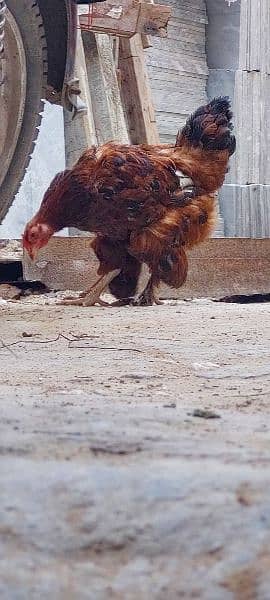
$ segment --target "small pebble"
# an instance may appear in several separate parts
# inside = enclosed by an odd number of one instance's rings
[[[221,418],[221,416],[213,411],[206,409],[195,409],[192,413],[188,413],[192,415],[191,416],[207,419],[214,419]]]

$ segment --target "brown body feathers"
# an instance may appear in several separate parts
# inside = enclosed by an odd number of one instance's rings
[[[218,98],[198,110],[191,116],[183,130],[177,136],[176,145],[140,146],[129,146],[110,142],[99,148],[91,148],[85,152],[74,167],[57,176],[46,193],[38,213],[27,226],[24,236],[24,244],[30,253],[34,246],[41,247],[48,240],[43,232],[43,241],[38,238],[38,228],[46,226],[50,233],[71,226],[97,234],[93,247],[100,262],[99,275],[118,269],[120,273],[110,282],[110,289],[117,298],[127,298],[135,295],[142,262],[146,263],[151,271],[151,287],[157,287],[161,281],[176,288],[183,284],[187,275],[186,249],[202,241],[209,236],[215,224],[216,210],[215,193],[222,184],[228,167],[228,160],[235,148],[235,140],[231,133],[231,114],[228,99]],[[151,293],[148,299],[151,304]]]

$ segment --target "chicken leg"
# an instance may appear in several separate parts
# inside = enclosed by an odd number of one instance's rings
[[[164,304],[156,297],[155,290],[155,288],[152,276],[148,282],[144,290],[137,297],[133,298],[133,300],[132,305],[137,306],[145,306],[160,305]]]
[[[153,276],[151,271],[147,265],[143,263],[142,267],[142,271],[138,279],[137,284],[136,293],[132,297],[122,298],[113,303],[112,306],[143,306],[162,305],[162,302],[157,299],[155,295],[155,288]]]
[[[113,306],[122,306],[126,305],[135,306],[145,306],[162,305],[163,303],[156,297],[153,282],[151,277],[144,290],[139,294],[133,297],[119,300],[113,303]]]
[[[58,304],[69,306],[69,305],[82,306],[92,306],[97,303],[103,305],[107,304],[101,300],[100,301],[100,296],[115,276],[119,275],[120,269],[116,269],[102,276],[89,288],[80,294],[80,296],[76,298],[72,297],[66,298],[59,302]]]

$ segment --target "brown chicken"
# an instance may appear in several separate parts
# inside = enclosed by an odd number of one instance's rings
[[[155,292],[161,282],[178,289],[186,280],[188,267],[186,250],[209,236],[215,224],[216,212],[215,193],[223,183],[228,166],[229,157],[235,151],[235,139],[232,133],[230,102],[226,97],[213,99],[208,105],[199,108],[188,120],[182,131],[178,133],[175,145],[148,146],[144,145],[132,146],[110,142],[98,148],[94,147],[86,151],[72,169],[66,170],[55,177],[45,195],[38,212],[26,227],[23,238],[23,245],[33,259],[39,249],[46,245],[52,235],[65,227],[75,227],[88,232],[96,233],[92,246],[100,262],[97,282],[77,299],[64,301],[69,304],[92,305],[99,301],[100,294],[108,287],[119,303],[146,305],[156,303]],[[148,280],[143,288],[142,267],[144,263],[148,268]]]

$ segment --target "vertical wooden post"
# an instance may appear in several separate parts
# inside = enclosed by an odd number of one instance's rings
[[[113,49],[113,37],[106,34],[95,34],[88,32],[83,32],[83,40],[88,81],[92,101],[93,115],[99,145],[111,139],[124,143],[129,143],[129,138],[122,105],[118,81],[114,54]]]
[[[78,34],[76,60],[75,75],[79,80],[81,92],[81,99],[86,104],[87,112],[83,114],[77,114],[74,119],[69,111],[64,110],[64,125],[65,145],[66,167],[71,168],[81,155],[89,146],[97,144],[97,140],[93,115],[91,96],[89,90],[86,67],[84,52],[81,34],[79,29]]]
[[[74,119],[70,111],[64,110],[64,127],[65,147],[66,167],[71,168],[79,158],[84,151],[89,147],[97,144],[97,139],[95,129],[90,91],[89,90],[84,51],[82,40],[80,29],[78,32],[76,58],[75,73],[75,77],[78,77],[81,91],[81,100],[86,104],[87,112],[80,114],[79,112]],[[69,235],[76,235],[89,236],[85,232],[81,232],[75,228],[69,228]]]
[[[142,38],[140,34],[136,34],[130,39],[120,38],[119,66],[121,73],[121,93],[127,122],[128,122],[130,137],[132,143],[144,143],[155,144],[159,143],[159,136],[156,122],[155,113],[145,60]]]

